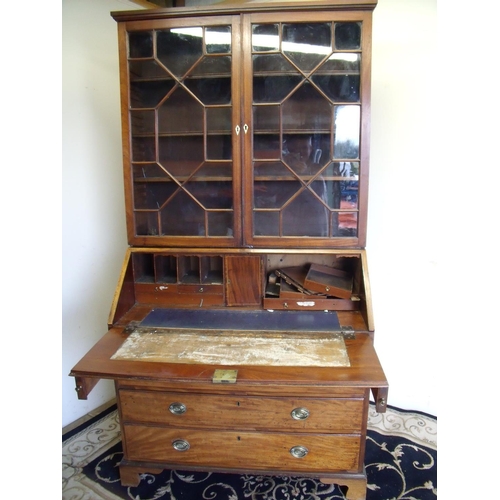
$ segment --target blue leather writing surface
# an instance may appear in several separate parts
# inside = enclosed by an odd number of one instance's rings
[[[222,309],[211,310],[207,309],[161,309],[153,309],[142,322],[140,326],[145,327],[179,328],[186,329],[255,330],[294,332],[311,331],[325,332],[340,331],[340,325],[336,312],[332,311],[325,312],[321,311],[279,311],[255,310],[249,311]]]

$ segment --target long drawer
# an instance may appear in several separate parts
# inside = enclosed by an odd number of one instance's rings
[[[287,432],[316,432],[357,433],[361,432],[363,417],[363,399],[331,399],[255,397],[196,394],[185,394],[124,390],[120,390],[120,401],[123,422],[162,424],[177,427],[229,428],[246,430],[261,429],[276,430]]]
[[[293,471],[358,471],[361,435],[337,435],[297,433],[214,431],[175,428],[177,429],[138,425],[123,425],[126,445],[126,456],[127,460],[154,462],[179,466],[190,465],[214,467]]]

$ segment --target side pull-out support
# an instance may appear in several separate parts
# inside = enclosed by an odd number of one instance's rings
[[[374,398],[376,410],[379,413],[385,413],[387,408],[388,386],[382,387],[372,388],[372,393]]]
[[[78,399],[87,400],[88,396],[99,380],[99,378],[95,378],[75,376],[76,385],[75,389],[77,393]]]

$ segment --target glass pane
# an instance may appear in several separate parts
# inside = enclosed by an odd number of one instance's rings
[[[276,24],[254,25],[252,27],[252,47],[253,51],[260,52],[275,50],[279,50],[279,26]]]
[[[347,106],[339,106],[335,107],[335,122],[334,145],[334,158],[359,158],[360,115],[360,106],[345,105]]]
[[[233,204],[233,199],[232,186],[231,182],[216,182],[218,181],[203,182],[199,180],[188,182],[183,185],[202,207],[208,209],[231,209]]]
[[[329,165],[324,171],[325,177],[337,177],[349,178],[348,180],[359,180],[359,162],[348,162],[336,162]]]
[[[282,208],[288,200],[298,192],[302,186],[298,180],[292,181],[274,181],[267,179],[269,180],[257,181],[254,182],[254,204],[255,208]]]
[[[253,56],[253,69],[254,73],[253,84],[253,103],[260,103],[281,102],[304,79],[299,73],[282,55],[274,54],[272,55],[257,55]]]
[[[158,212],[154,211],[155,212],[135,212],[135,226],[137,235],[146,236],[151,235],[156,236],[159,234],[158,217]]]
[[[157,57],[166,67],[170,71],[177,76],[183,76],[203,54],[203,31],[201,27],[186,27],[184,28],[174,28],[157,32]]]
[[[312,70],[327,56],[332,52],[331,43],[331,23],[298,23],[294,24],[283,24],[283,52],[303,71],[308,72]]]
[[[207,160],[230,160],[232,157],[232,138],[230,134],[224,135],[218,135],[212,134],[207,136]]]
[[[209,57],[205,56],[189,73],[189,77],[200,76],[211,76],[218,77],[224,76],[229,78],[231,75],[231,57]]]
[[[338,214],[338,236],[353,237],[357,235],[358,217],[358,212],[342,212]]]
[[[329,161],[330,155],[330,133],[312,133],[310,134],[284,134],[282,152],[285,163],[293,167],[299,164],[298,168],[293,168],[297,173],[301,173],[309,175],[314,175]]]
[[[361,45],[361,23],[355,22],[340,22],[335,24],[335,48],[338,50],[351,50],[360,49]]]
[[[137,164],[133,165],[133,173],[134,181],[138,181],[148,179],[153,179],[157,178],[168,179],[169,177],[167,173],[156,163],[150,163],[148,164]]]
[[[161,211],[161,235],[168,235],[191,236],[205,236],[205,212],[191,197],[181,190],[180,190]]]
[[[231,132],[232,128],[232,107],[225,107],[223,108],[206,108],[207,130],[208,134],[215,132]]]
[[[232,181],[232,162],[223,163],[211,162],[207,162],[200,168],[196,171],[192,178],[202,180],[217,180]]]
[[[305,189],[288,205],[283,210],[283,234],[286,236],[295,236],[324,237],[328,236],[329,218],[329,212],[321,200],[317,196],[307,189]]]
[[[332,125],[332,104],[315,88],[309,82],[305,82],[296,92],[284,102],[282,106],[283,120],[283,129],[288,131],[301,130],[330,130]]]
[[[233,211],[221,211],[219,212],[208,212],[208,236],[233,236],[233,227],[234,223],[233,218]]]
[[[263,211],[254,211],[254,234],[258,236],[279,236],[280,218],[279,212]]]
[[[206,50],[208,54],[230,53],[231,49],[231,26],[219,26],[217,27],[207,27],[205,34]]]
[[[203,141],[203,136],[172,136],[170,137],[160,137],[159,143],[160,153],[160,160],[165,167],[170,167],[169,162],[194,162],[198,165],[204,160]]]
[[[350,210],[358,208],[358,203],[359,181],[341,181],[339,189],[341,195],[340,206],[343,209],[350,209]]]
[[[280,103],[302,80],[300,77],[291,75],[284,75],[282,76],[270,76],[264,77],[258,76],[254,76],[253,83],[253,95],[255,103]]]
[[[336,71],[349,71],[359,73],[360,69],[361,61],[361,54],[357,53],[342,53],[338,52],[332,54],[326,62],[318,69],[318,73],[324,73]]]
[[[131,81],[143,80],[148,79],[159,79],[157,78],[171,79],[171,75],[159,64],[154,59],[145,60],[129,61],[129,76]]]
[[[174,80],[168,79],[158,81],[130,81],[130,102],[132,108],[155,108],[160,102],[171,90],[175,84]]]
[[[333,101],[358,102],[360,94],[360,75],[314,75],[313,80],[329,98]]]
[[[185,80],[185,85],[202,103],[206,105],[227,104],[231,103],[231,80],[229,77],[219,78],[211,77],[209,78],[189,78]]]
[[[128,37],[129,41],[129,58],[138,58],[153,57],[153,41],[152,32],[148,31],[146,32],[135,32],[129,33]]]
[[[261,55],[253,55],[253,70],[254,74],[277,73],[281,73],[292,74],[300,77],[302,81],[302,74],[281,54],[271,54]]]
[[[282,179],[289,180],[295,178],[294,174],[281,162],[275,161],[277,162],[256,162],[254,165],[254,179],[262,181],[268,179]]]
[[[203,107],[192,95],[183,88],[179,87],[166,99],[159,109],[158,114],[158,126],[160,134],[169,133],[192,133],[194,132],[203,133],[203,117],[204,119]]]
[[[130,90],[130,100],[132,108],[150,108],[154,107],[169,93],[176,83],[168,73],[155,60],[147,60],[143,61],[129,61]]]
[[[352,162],[340,162],[331,164],[321,173],[326,186],[326,197],[324,198],[326,205],[332,209],[339,209],[357,210],[358,206],[359,176],[359,164]],[[321,196],[320,191],[316,182],[311,182],[311,188]]]
[[[312,136],[309,134],[305,135],[288,135],[284,137],[283,156],[283,160],[298,176],[309,174],[310,159],[312,151]]]
[[[155,113],[153,109],[148,111],[130,111],[130,118],[132,135],[149,134],[155,134]]]
[[[309,186],[312,191],[319,197],[325,206],[332,208],[336,208],[335,205],[339,204],[340,192],[340,187],[338,182],[325,181],[321,176],[311,182]]]
[[[134,209],[160,209],[178,188],[177,184],[173,182],[136,182],[134,185]]]
[[[255,159],[281,159],[281,142],[278,134],[254,134],[254,146],[253,155]]]
[[[143,161],[147,162],[156,161],[156,154],[155,137],[132,137],[132,161],[139,162]]]
[[[280,107],[275,105],[260,105],[253,107],[253,126],[255,132],[268,130],[275,131],[279,130],[280,120]]]

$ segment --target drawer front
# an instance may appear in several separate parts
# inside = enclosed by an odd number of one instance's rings
[[[363,399],[323,399],[299,398],[245,397],[217,395],[187,394],[119,390],[123,422],[151,423],[182,427],[190,426],[212,428],[265,429],[289,432],[361,432],[363,417]]]
[[[188,465],[242,469],[257,469],[283,471],[358,471],[361,440],[360,435],[329,435],[239,432],[233,431],[213,431],[186,429],[169,429],[136,425],[123,425],[126,447],[126,460],[157,462],[179,466]]]
[[[223,285],[205,284],[179,284],[178,289],[179,293],[188,294],[210,294],[223,295]]]
[[[351,311],[360,309],[359,301],[355,301],[346,299],[338,299],[318,298],[310,296],[307,298],[302,299],[284,298],[264,298],[264,309],[289,310],[336,310]]]
[[[223,289],[222,285],[202,285],[150,284],[136,283],[135,288],[136,300],[141,303],[175,306],[176,305],[199,305],[201,299],[205,306],[212,305],[224,305]]]

